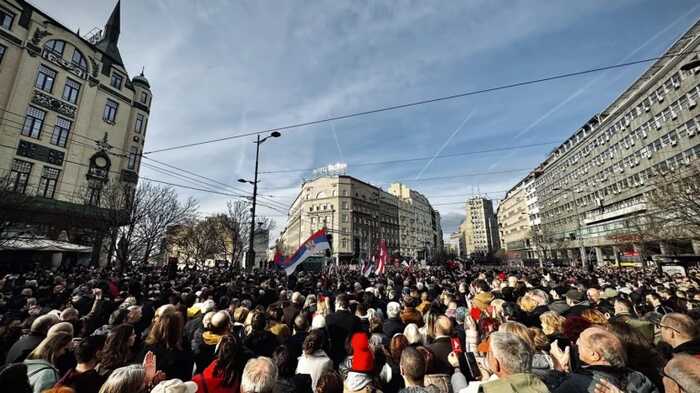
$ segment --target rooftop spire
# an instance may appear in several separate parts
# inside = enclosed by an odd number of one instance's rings
[[[118,47],[118,42],[121,28],[120,17],[120,0],[118,0],[105,26],[102,39],[97,43],[97,47],[110,57],[116,63],[123,66],[123,62]]]

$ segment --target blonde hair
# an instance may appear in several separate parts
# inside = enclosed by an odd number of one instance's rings
[[[316,308],[316,313],[320,315],[326,316],[329,314],[330,306],[330,300],[328,297],[324,297],[322,301],[317,301]]]
[[[553,311],[547,311],[539,316],[540,321],[542,326],[542,330],[545,335],[550,335],[562,332],[562,328],[565,318],[561,316],[557,313]]]
[[[521,323],[513,321],[509,321],[500,325],[498,331],[503,332],[510,333],[519,337],[527,344],[530,349],[534,351],[535,347],[534,343],[530,335],[530,333],[527,327]]]
[[[98,393],[139,393],[144,392],[145,369],[140,365],[130,365],[128,366],[118,368],[112,372],[100,389]]]
[[[28,356],[27,359],[44,360],[54,365],[57,356],[61,350],[65,348],[70,344],[73,336],[68,333],[60,331],[46,337]]]
[[[529,313],[533,311],[537,308],[538,304],[539,303],[528,294],[527,294],[523,296],[522,296],[519,301],[518,303],[521,309],[526,312]]]
[[[536,350],[548,350],[549,346],[549,341],[547,337],[540,328],[532,327],[528,328],[530,336]]]

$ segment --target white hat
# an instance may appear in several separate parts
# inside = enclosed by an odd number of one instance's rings
[[[196,393],[198,389],[198,385],[194,382],[190,381],[184,382],[179,379],[172,379],[170,380],[162,381],[151,390],[151,393]]]

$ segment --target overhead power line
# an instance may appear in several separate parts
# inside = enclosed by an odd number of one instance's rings
[[[303,127],[373,114],[401,109],[476,95],[520,87],[583,75],[603,71],[646,63],[666,58],[694,54],[700,51],[686,51],[610,65],[572,72],[557,74],[541,78],[494,86],[487,88],[468,91],[451,95],[432,98],[401,104],[389,106],[316,120],[298,123],[255,131],[246,132],[229,136],[211,139],[152,150],[142,154],[150,154],[181,149],[262,134],[277,131],[289,131]]]
[[[552,141],[532,144],[509,146],[504,147],[455,153],[445,154],[435,156],[435,158],[445,158],[472,155],[485,153],[506,151],[534,147],[549,145],[553,145],[561,143],[560,141]],[[412,158],[369,162],[348,163],[348,166],[359,167],[381,165],[401,163],[424,161],[432,159],[432,156],[425,156]],[[318,168],[306,168],[302,169],[293,169],[264,171],[260,171],[259,174],[269,174],[282,173],[303,172],[312,171]]]

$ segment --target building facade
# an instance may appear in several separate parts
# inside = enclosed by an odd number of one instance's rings
[[[436,231],[441,229],[439,218],[426,197],[417,191],[413,190],[405,184],[398,183],[394,183],[389,186],[388,192],[397,198],[400,206],[399,212],[400,238],[401,255],[414,258],[421,260],[425,259],[429,261],[436,253],[441,243],[436,236]],[[440,240],[443,234],[440,234]]]
[[[323,228],[332,236],[332,255],[344,263],[369,258],[375,254],[380,239],[385,240],[390,255],[417,258],[420,254],[417,245],[421,242],[427,242],[428,249],[434,248],[432,223],[435,216],[426,198],[416,192],[404,187],[405,195],[411,196],[410,200],[401,199],[392,193],[347,175],[320,176],[305,182],[290,209],[287,225],[280,237],[283,250],[286,255],[290,255],[313,233]],[[420,215],[415,206],[422,212]],[[420,228],[421,232],[415,232]]]
[[[459,258],[464,258],[464,252],[463,252],[465,248],[464,237],[462,233],[457,231],[450,235],[444,246],[445,250],[449,257],[453,256]]]
[[[478,196],[469,199],[466,203],[466,215],[465,220],[460,227],[460,231],[464,237],[465,248],[464,252],[466,256],[487,256],[500,248],[500,243],[496,218],[491,200]]]
[[[563,143],[551,152],[545,161],[535,169],[535,185],[539,209],[539,229],[547,243],[548,257],[566,259],[585,264],[593,259],[599,262],[618,260],[621,254],[639,256],[639,249],[650,248],[649,253],[667,254],[664,243],[655,242],[644,243],[630,226],[632,220],[645,218],[649,209],[647,197],[659,175],[682,170],[700,158],[700,139],[697,135],[700,119],[697,103],[700,90],[700,69],[681,70],[681,66],[693,60],[700,45],[700,23],[696,23],[673,46],[610,105],[579,128]],[[685,244],[684,248],[700,255],[700,244],[697,240],[677,239]]]
[[[94,246],[94,259],[100,253],[102,236],[105,229],[103,191],[108,186],[127,188],[136,186],[152,99],[149,82],[142,74],[130,78],[118,48],[120,29],[120,6],[118,1],[104,29],[89,39],[84,38],[25,1],[0,0],[0,152],[0,169],[9,191],[26,194],[30,202],[17,209],[24,223],[35,225],[35,231],[54,239],[58,232],[68,233],[69,241]]]
[[[507,259],[517,261],[531,261],[541,259],[541,249],[538,248],[536,235],[540,225],[539,208],[535,185],[535,173],[530,173],[507,192],[505,196],[500,202],[497,208],[497,217],[501,247],[505,250]]]

